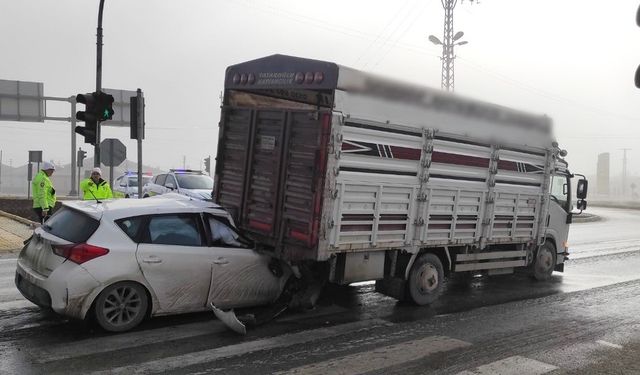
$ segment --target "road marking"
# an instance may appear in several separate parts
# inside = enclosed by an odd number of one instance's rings
[[[389,367],[403,363],[417,360],[432,354],[451,350],[472,345],[470,343],[459,340],[441,336],[432,336],[417,340],[405,342],[378,348],[368,351],[357,353],[326,361],[315,363],[276,373],[280,375],[295,375],[299,374],[310,375],[339,374],[343,375],[360,374]]]
[[[229,330],[221,322],[214,320],[203,322],[173,326],[145,331],[122,333],[117,335],[104,337],[81,340],[65,345],[58,344],[54,346],[46,347],[41,347],[28,349],[29,352],[38,363],[44,363],[88,355],[110,352],[115,348],[119,349],[133,348],[165,341],[182,339],[213,334],[218,334]]]
[[[305,331],[252,341],[185,354],[117,368],[96,372],[92,374],[143,374],[164,372],[195,365],[212,362],[218,359],[237,356],[259,351],[292,346],[318,340],[340,336],[364,329],[369,329],[383,325],[389,326],[394,324],[380,319],[372,319]]]
[[[531,375],[541,375],[559,369],[556,366],[520,356],[513,356],[478,367],[473,370],[469,370],[458,373],[457,375],[492,375],[496,374],[505,375],[520,375],[524,374]]]
[[[596,343],[598,343],[602,345],[607,346],[612,348],[621,349],[623,348],[623,346],[616,344],[611,343],[603,340],[597,340]]]
[[[17,258],[9,258],[7,259],[0,259],[0,263],[6,263],[4,262],[8,263],[10,262],[17,263]]]
[[[5,311],[23,308],[30,307],[37,307],[36,305],[27,300],[16,300],[12,301],[4,302],[0,303],[0,311]]]

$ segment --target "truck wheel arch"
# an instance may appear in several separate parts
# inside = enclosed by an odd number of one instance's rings
[[[431,248],[422,248],[419,252],[413,253],[408,263],[404,272],[404,279],[408,280],[411,269],[417,258],[423,254],[427,253],[431,253],[437,256],[440,260],[442,264],[444,272],[444,276],[447,277],[451,274],[452,263],[451,258],[449,250],[447,246],[438,248],[437,247]]]

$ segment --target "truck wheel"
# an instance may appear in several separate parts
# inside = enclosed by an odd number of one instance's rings
[[[111,285],[104,289],[97,298],[94,307],[94,315],[99,325],[107,331],[114,332],[122,332],[132,329],[143,321],[146,315],[148,304],[148,298],[145,290],[140,284],[133,282],[120,282]]]
[[[432,303],[438,298],[441,291],[444,279],[444,273],[442,264],[439,258],[435,254],[427,253],[422,255],[416,260],[411,269],[407,285],[409,297],[418,305],[427,305]]]
[[[551,243],[547,241],[543,245],[539,247],[535,257],[532,269],[532,276],[537,280],[543,281],[549,279],[555,267],[557,257],[556,250],[555,246]]]

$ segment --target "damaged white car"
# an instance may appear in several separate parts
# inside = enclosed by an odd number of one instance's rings
[[[279,298],[292,272],[289,266],[266,253],[261,253],[253,249],[252,243],[237,231],[229,214],[216,204],[175,194],[141,200],[74,201],[65,203],[42,227],[38,228],[22,250],[18,259],[15,281],[17,287],[26,298],[44,308],[50,308],[58,314],[81,319],[92,317],[107,331],[121,332],[134,328],[147,317],[201,311],[216,307],[218,312],[234,308],[271,304]]]

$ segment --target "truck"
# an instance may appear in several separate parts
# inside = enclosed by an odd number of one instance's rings
[[[215,169],[213,199],[231,213],[239,230],[259,243],[262,249],[291,265],[301,279],[344,284],[375,280],[377,292],[402,300],[410,300],[421,306],[437,300],[446,277],[459,273],[507,274],[522,269],[538,280],[547,280],[554,271],[562,271],[569,254],[567,238],[573,215],[572,175],[564,158],[567,154],[554,139],[550,118],[480,101],[407,82],[401,82],[325,61],[281,55],[274,55],[229,66],[226,71]],[[587,180],[580,174],[575,191],[577,215],[586,209]]]

